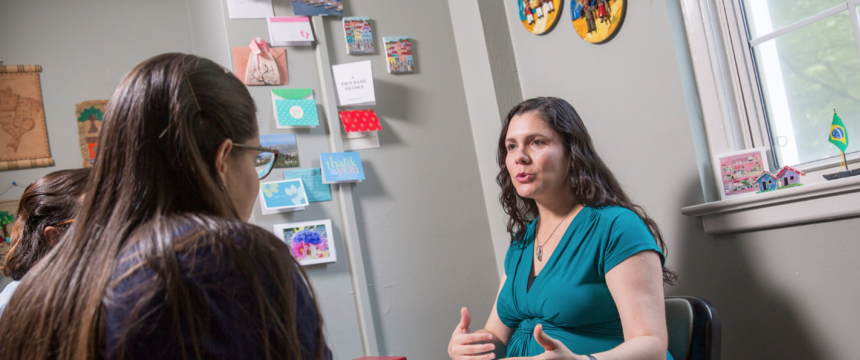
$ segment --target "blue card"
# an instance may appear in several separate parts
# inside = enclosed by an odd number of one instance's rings
[[[365,180],[365,176],[359,153],[357,152],[341,152],[339,153],[322,153],[320,154],[323,173],[322,178],[322,183],[327,184],[335,183],[356,182]]]
[[[304,169],[284,170],[284,178],[288,178],[292,179],[297,178],[301,178],[309,202],[315,202],[328,201],[332,200],[331,194],[330,185],[322,183],[321,168],[314,168],[310,169]]]
[[[264,214],[287,211],[300,210],[309,204],[301,179],[291,179],[279,181],[269,182],[260,184],[260,196],[262,209]]]
[[[286,128],[312,126],[318,126],[319,122],[316,103],[313,97],[312,89],[274,89],[271,91],[273,103],[273,109],[277,128]]]

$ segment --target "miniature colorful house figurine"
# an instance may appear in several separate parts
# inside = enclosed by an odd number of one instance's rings
[[[756,182],[759,187],[759,192],[764,192],[778,189],[778,182],[776,176],[769,172],[766,171],[756,179]]]
[[[799,180],[800,176],[805,176],[805,173],[789,166],[785,166],[782,170],[780,170],[776,177],[781,188],[782,187],[786,187],[794,185],[800,185]]]

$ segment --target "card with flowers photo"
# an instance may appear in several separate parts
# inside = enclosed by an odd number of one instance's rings
[[[322,220],[274,225],[274,231],[275,235],[285,242],[294,258],[302,265],[307,265],[336,262],[336,251],[332,235],[331,219]]]

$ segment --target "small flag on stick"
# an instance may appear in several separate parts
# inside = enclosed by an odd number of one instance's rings
[[[840,149],[843,160],[844,161],[846,170],[847,170],[847,162],[845,158],[845,152],[848,146],[849,142],[847,133],[844,124],[834,108],[834,113],[831,127],[829,137],[829,141],[833,144]]]

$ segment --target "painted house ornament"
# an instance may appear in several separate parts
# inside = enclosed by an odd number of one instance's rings
[[[626,7],[625,0],[571,0],[571,17],[572,23],[578,35],[583,39],[591,43],[598,44],[604,43],[610,40],[616,35],[624,20],[626,13]]]
[[[519,17],[524,27],[530,32],[538,35],[543,34],[551,30],[557,23],[562,11],[563,0],[514,0],[518,2]]]
[[[792,187],[801,186],[800,180],[800,176],[805,176],[805,173],[790,166],[785,166],[775,175],[766,171],[761,174],[755,181],[759,189],[758,193],[766,192],[770,191],[783,189]]]

